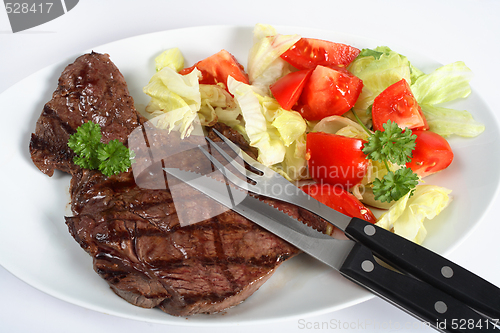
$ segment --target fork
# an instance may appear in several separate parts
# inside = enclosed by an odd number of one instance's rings
[[[498,320],[500,316],[500,298],[491,296],[499,294],[499,288],[462,267],[450,261],[436,253],[406,239],[361,219],[352,218],[336,211],[308,195],[278,173],[258,162],[219,132],[213,128],[214,133],[241,159],[241,163],[227,153],[211,139],[206,137],[208,142],[229,164],[241,176],[245,176],[246,180],[239,177],[205,149],[199,146],[203,153],[224,176],[228,181],[245,190],[259,195],[284,201],[305,209],[319,216],[332,225],[343,230],[347,237],[366,246],[378,257],[395,268],[418,278],[462,301],[472,306],[489,317]]]
[[[351,217],[338,214],[332,214],[332,209],[326,205],[314,199],[277,172],[257,161],[215,129],[213,131],[240,159],[233,158],[211,139],[207,137],[205,138],[212,147],[242,176],[246,177],[247,180],[243,180],[232,172],[206,150],[200,146],[199,147],[203,153],[225,177],[229,181],[240,188],[253,193],[275,199],[287,202],[310,211],[324,219],[333,226],[338,227],[344,230],[351,221]],[[329,221],[335,219],[335,224]],[[247,168],[242,165],[243,163]]]

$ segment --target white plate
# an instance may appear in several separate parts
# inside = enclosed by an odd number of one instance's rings
[[[34,74],[4,92],[0,97],[0,109],[10,114],[0,132],[0,171],[2,175],[2,204],[0,230],[0,264],[24,281],[44,292],[74,304],[108,314],[145,321],[181,325],[227,325],[256,323],[303,318],[344,308],[371,298],[371,294],[343,278],[334,271],[303,254],[285,263],[263,287],[243,303],[219,315],[201,315],[184,318],[174,317],[157,310],[142,309],[131,305],[114,294],[92,268],[92,260],[71,237],[64,222],[64,216],[69,214],[69,176],[57,173],[51,178],[44,175],[32,164],[28,150],[29,140],[42,109],[56,87],[58,77],[66,65],[74,61],[77,55],[71,59],[65,59]],[[429,234],[424,246],[444,255],[460,243],[471,230],[479,225],[481,217],[490,204],[499,184],[499,157],[490,153],[500,151],[499,131],[491,112],[474,91],[465,101],[454,103],[453,107],[470,111],[478,121],[486,124],[486,130],[479,138],[470,139],[452,138],[450,142],[455,152],[455,160],[447,171],[427,178],[427,183],[444,186],[453,190],[454,200],[448,209],[434,220],[427,223]],[[137,105],[146,104],[149,98],[141,92],[154,72],[154,58],[165,49],[178,46],[185,56],[188,66],[224,48],[235,55],[241,63],[245,65],[252,38],[252,27],[213,26],[166,31],[122,40],[95,48],[96,52],[108,53],[124,75]],[[385,45],[381,42],[344,34],[303,28],[277,27],[278,32],[287,34],[298,33],[305,37],[312,37],[347,43],[360,48]],[[428,73],[440,65],[434,61],[402,46],[388,45],[393,49],[405,55],[418,67]]]

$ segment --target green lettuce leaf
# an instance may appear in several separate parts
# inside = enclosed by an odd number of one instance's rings
[[[211,126],[217,122],[221,122],[231,127],[241,124],[240,115],[241,115],[241,111],[234,99],[225,89],[222,85],[212,85],[200,84],[201,104],[200,110],[198,112],[201,124],[205,126]]]
[[[229,76],[228,81],[229,92],[233,95],[241,110],[241,114],[245,125],[233,127],[247,138],[251,146],[255,147],[259,150],[258,160],[265,165],[269,166],[290,180],[298,180],[307,176],[307,167],[305,143],[305,135],[307,127],[306,122],[298,112],[285,110],[281,108],[276,100],[267,96],[262,96],[255,92],[252,86],[239,82]]]
[[[378,219],[376,225],[388,230],[392,230],[397,234],[405,238],[418,244],[423,242],[427,234],[424,224],[425,219],[432,219],[448,206],[451,200],[450,194],[451,190],[441,187],[433,185],[418,185],[411,197],[409,193],[400,199],[385,213]]]
[[[307,128],[307,125],[305,121],[299,113],[295,111],[288,111],[280,108],[279,113],[272,122],[272,126],[277,129],[286,147],[290,146],[294,142],[301,136],[304,134]]]
[[[457,99],[464,98],[470,95],[471,91],[469,83],[473,76],[472,71],[461,61],[443,66],[428,74],[420,75],[411,86],[411,90],[420,106],[428,122],[431,131],[435,132],[443,136],[448,136],[453,134],[465,137],[474,137],[482,133],[486,129],[484,125],[474,120],[471,114],[465,110],[455,110],[450,108],[440,107],[436,105],[453,101]]]
[[[180,75],[173,69],[167,66],[163,68],[152,77],[148,85],[143,88],[143,92],[151,97],[151,100],[146,107],[146,111],[152,115],[157,121],[156,127],[167,129],[170,131],[175,129],[181,131],[181,137],[185,137],[189,135],[193,129],[193,122],[196,118],[201,105],[201,97],[198,80],[201,74],[197,69],[186,75]]]
[[[195,69],[190,73],[186,75],[181,75],[173,69],[169,67],[164,67],[151,78],[149,84],[142,90],[151,97],[158,99],[163,111],[166,112],[179,108],[181,106],[189,106],[194,110],[198,110],[201,104],[201,98],[198,81],[201,74],[200,70]]]
[[[425,75],[425,73],[419,69],[414,66],[410,63],[410,72],[411,84],[415,83],[418,78],[424,75]]]
[[[411,90],[419,104],[434,105],[443,103],[453,101],[459,98],[464,98],[470,95],[471,91],[469,83],[473,75],[472,72],[462,61],[457,62],[440,67],[431,73],[419,76],[411,86]]]
[[[285,146],[280,137],[279,133],[266,118],[264,115],[264,111],[259,99],[259,95],[255,93],[250,85],[240,82],[229,76],[227,81],[229,91],[235,98],[240,107],[245,124],[244,129],[245,133],[249,140],[250,145],[257,148],[259,152],[258,158],[260,162],[267,166],[282,162],[285,155]]]
[[[421,108],[425,116],[429,126],[429,130],[441,135],[442,136],[458,135],[464,137],[475,137],[482,133],[485,129],[485,125],[476,121],[468,111],[464,110],[458,110],[423,104]]]
[[[250,82],[260,95],[269,95],[268,86],[284,75],[290,70],[287,62],[279,57],[301,38],[299,35],[279,35],[271,25],[257,24],[254,28],[253,45],[249,53],[247,67]]]
[[[388,87],[404,78],[411,83],[411,75],[410,64],[407,58],[393,51],[387,47],[383,46],[370,50],[366,49],[362,51],[358,57],[348,66],[348,70],[363,81],[363,89],[354,107],[354,111],[366,111],[373,102],[376,96]]]
[[[165,67],[169,67],[173,69],[177,72],[184,68],[184,58],[182,54],[178,48],[172,48],[167,50],[166,50],[159,55],[155,59],[155,65],[156,71],[159,71]]]
[[[368,134],[358,122],[354,121],[349,118],[341,116],[333,115],[335,116],[329,116],[322,119],[317,123],[313,127],[311,131],[314,132],[321,132],[340,135],[353,138],[357,138],[367,140],[369,136]]]
[[[304,133],[296,139],[293,143],[286,147],[286,151],[284,161],[282,162],[280,167],[283,171],[284,176],[291,181],[295,181],[309,178],[308,173],[306,155],[306,133]]]

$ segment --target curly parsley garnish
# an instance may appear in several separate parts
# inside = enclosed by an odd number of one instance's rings
[[[412,195],[416,186],[418,183],[418,176],[409,168],[404,167],[394,172],[390,171],[384,176],[382,180],[378,179],[378,178],[374,180],[372,189],[376,200],[383,202],[389,202],[400,199],[410,191]]]
[[[86,169],[97,169],[99,165],[99,161],[97,158],[96,154],[98,147],[101,143],[101,131],[99,125],[90,121],[83,124],[77,128],[77,132],[75,134],[71,135],[68,141],[68,146],[75,152],[74,163]]]
[[[362,126],[369,134],[368,142],[364,144],[363,152],[367,155],[366,158],[375,161],[383,162],[388,172],[382,179],[375,179],[372,184],[372,188],[375,199],[384,202],[396,201],[411,191],[411,196],[418,182],[419,176],[409,168],[403,167],[407,162],[411,161],[412,156],[412,152],[415,147],[416,136],[408,127],[403,131],[396,122],[389,121],[383,125],[384,131],[377,130],[373,133],[366,128],[353,111],[354,116]],[[389,169],[388,161],[395,164],[402,166],[399,170],[393,171]]]
[[[90,169],[99,169],[104,175],[109,176],[127,171],[131,165],[133,157],[133,153],[118,140],[113,140],[106,144],[101,142],[101,128],[99,124],[88,121],[77,128],[77,132],[70,136],[68,143],[69,148],[73,150],[76,154],[73,160],[75,164],[83,168]]]
[[[415,136],[410,129],[402,130],[396,122],[392,122],[389,119],[387,123],[383,124],[384,131],[375,131],[370,137],[364,146],[363,151],[369,159],[382,162],[389,161],[396,164],[401,165],[405,164],[411,160],[412,152],[415,147],[416,134]]]

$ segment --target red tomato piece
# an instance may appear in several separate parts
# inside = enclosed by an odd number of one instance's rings
[[[339,212],[351,217],[356,217],[367,221],[371,223],[375,223],[376,219],[373,213],[358,200],[354,195],[349,192],[329,184],[311,184],[300,187],[303,191],[322,203]]]
[[[335,115],[342,115],[351,109],[354,105],[361,92],[363,85],[361,80],[344,69],[337,69],[321,66],[317,66],[305,84],[299,102],[300,106],[299,111],[306,120],[319,120],[325,117]]]
[[[424,177],[447,168],[453,160],[454,155],[450,146],[447,140],[438,134],[430,131],[417,130],[413,130],[412,133],[417,135],[415,148],[412,153],[412,160],[405,165],[410,168],[421,177]]]
[[[224,83],[227,90],[227,77],[231,76],[236,80],[248,84],[249,82],[248,74],[244,71],[244,67],[240,64],[232,54],[225,50],[222,50],[217,53],[205,59],[198,62],[193,66],[183,69],[178,73],[185,75],[191,72],[196,68],[201,71],[202,77],[200,80],[200,84],[216,84],[220,82]]]
[[[290,73],[281,78],[271,85],[270,89],[274,97],[278,102],[282,108],[286,110],[290,110],[297,102],[300,96],[304,86],[307,80],[311,74],[313,70],[302,70]]]
[[[361,50],[345,44],[332,42],[318,39],[306,38],[301,38],[288,50],[281,55],[282,58],[293,66],[299,69],[314,69],[317,65],[328,66],[347,66],[357,57]]]
[[[359,139],[346,137],[338,135],[320,132],[312,132],[307,134],[306,149],[306,158],[308,162],[309,171],[312,178],[321,183],[328,183],[342,188],[347,189],[357,184],[362,180],[368,169],[369,162],[366,158],[366,155],[362,152],[363,146],[366,141]]]
[[[389,120],[395,122],[403,129],[407,127],[411,129],[429,129],[427,122],[413,94],[412,93],[409,85],[405,79],[401,79],[401,80],[393,84],[380,93],[374,100],[372,108],[373,129],[383,131],[383,125]]]

